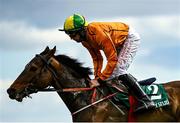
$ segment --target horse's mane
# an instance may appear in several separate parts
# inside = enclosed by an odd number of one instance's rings
[[[91,69],[88,67],[84,67],[83,68],[82,63],[78,62],[78,60],[68,57],[70,56],[62,55],[57,55],[56,57],[55,55],[55,60],[56,58],[59,62],[67,67],[68,67],[75,71],[75,72],[72,73],[73,75],[79,78],[87,78],[91,73],[92,75]]]

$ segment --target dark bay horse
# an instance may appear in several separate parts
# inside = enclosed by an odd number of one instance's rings
[[[84,88],[88,89],[89,87],[88,82],[91,72],[89,68],[82,67],[80,63],[75,60],[64,55],[60,55],[54,56],[56,48],[50,49],[47,46],[46,49],[41,53],[37,55],[28,63],[23,71],[9,88],[7,91],[10,98],[22,102],[23,98],[28,96],[33,93],[37,93],[39,91],[47,88],[51,85],[53,87],[62,99],[72,114],[73,122],[77,122],[81,121],[88,122],[119,122],[124,121],[125,123],[128,119],[128,110],[125,105],[119,104],[121,111],[117,110],[117,109],[109,99],[104,99],[105,96],[108,92],[106,86],[99,87],[103,93],[98,92],[94,99],[97,101],[103,98],[104,100],[98,102],[92,105],[92,95],[96,92],[91,89],[84,91],[71,91],[63,92],[63,89],[69,89]],[[168,94],[170,105],[161,108],[150,110],[145,111],[142,113],[134,114],[137,121],[147,121],[151,122],[156,121],[165,121],[163,122],[172,121],[180,121],[180,81],[175,81],[164,84],[163,85]]]

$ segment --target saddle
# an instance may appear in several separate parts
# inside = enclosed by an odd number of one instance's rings
[[[169,105],[169,102],[167,94],[164,88],[161,84],[153,84],[156,80],[156,78],[154,77],[139,81],[138,82],[144,91],[150,98],[155,104],[157,109],[158,108],[164,106]],[[112,99],[113,102],[118,105],[120,104],[124,105],[128,108],[130,108],[130,103],[129,96],[132,97],[129,93],[126,87],[116,78],[113,79],[108,81],[107,82],[111,93],[114,93],[118,91],[120,92],[115,96]]]

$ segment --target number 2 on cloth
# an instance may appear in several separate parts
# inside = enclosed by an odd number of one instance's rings
[[[155,100],[163,98],[162,97],[162,95],[160,93],[158,96],[158,89],[159,89],[157,85],[151,85],[147,87],[149,88],[148,89],[150,92],[151,90],[153,95],[151,96],[151,100]]]

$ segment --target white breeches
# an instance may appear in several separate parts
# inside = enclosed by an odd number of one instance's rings
[[[118,61],[114,70],[112,74],[108,79],[111,79],[120,75],[127,74],[127,70],[132,62],[137,51],[139,47],[140,42],[140,38],[139,34],[135,32],[135,30],[131,27],[129,28],[129,32],[128,36],[119,52],[118,57]]]

